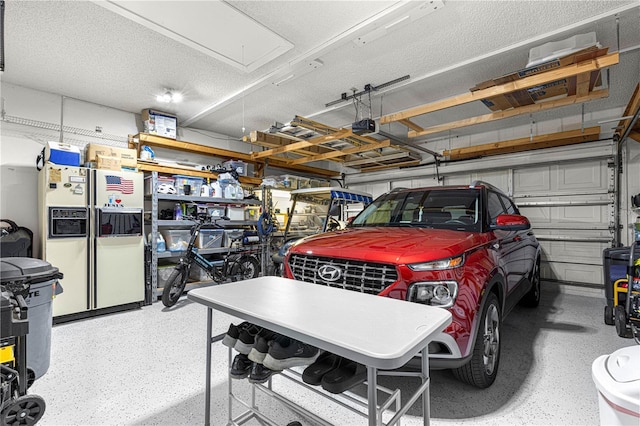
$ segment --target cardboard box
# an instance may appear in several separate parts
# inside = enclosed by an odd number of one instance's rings
[[[45,160],[52,163],[59,165],[80,166],[80,150],[78,147],[63,143],[55,142],[48,142],[45,149]]]
[[[141,114],[145,133],[176,139],[177,123],[177,116],[167,113],[151,109],[144,109]]]
[[[480,100],[492,111],[499,111],[533,104],[537,101],[563,95],[576,95],[576,75],[569,78],[551,82],[546,84]],[[593,46],[572,54],[524,69],[515,72],[495,79],[486,81],[478,84],[469,90],[472,92],[507,83],[558,68],[603,56],[608,53],[608,48],[600,48]],[[601,85],[601,75],[600,70],[591,71],[589,87],[590,92],[595,87]]]
[[[97,156],[100,155],[104,157],[112,157],[120,159],[121,166],[134,168],[137,167],[137,154],[135,149],[128,149],[96,144],[88,144],[86,148],[86,161],[97,161]]]
[[[120,158],[108,156],[105,156],[98,154],[96,160],[96,167],[99,169],[103,169],[117,171],[121,171],[122,164]]]

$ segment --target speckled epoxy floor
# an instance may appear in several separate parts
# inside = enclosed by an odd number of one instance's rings
[[[44,397],[47,407],[40,425],[196,425],[204,423],[204,383],[206,335],[206,308],[184,299],[169,311],[159,302],[141,309],[53,326],[51,364],[48,372],[34,383],[29,392]],[[457,424],[500,425],[530,424],[535,425],[594,425],[599,423],[596,388],[591,377],[591,364],[599,356],[633,344],[632,340],[618,338],[613,327],[604,325],[602,315],[604,303],[601,291],[544,283],[541,306],[535,310],[517,307],[504,322],[500,373],[493,386],[483,391],[460,383],[447,371],[432,371],[431,412],[433,425]],[[281,377],[274,378],[274,387],[339,426],[364,425],[365,421],[348,411],[297,387]],[[213,353],[215,364],[212,379],[212,425],[226,425],[227,417],[226,347],[216,343]],[[313,424],[259,394],[258,403],[262,410],[283,425],[297,419],[305,426]],[[391,388],[400,388],[405,396],[413,392],[419,382],[415,378],[382,377],[380,383]],[[422,425],[420,404],[416,404],[403,419],[403,425]],[[232,318],[224,314],[214,313],[215,332],[224,332]],[[248,397],[250,390],[245,381],[233,381],[239,394]],[[362,385],[354,390],[357,395],[367,395]]]

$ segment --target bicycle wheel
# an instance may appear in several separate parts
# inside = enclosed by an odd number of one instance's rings
[[[189,275],[189,265],[177,265],[171,273],[163,289],[162,298],[162,302],[166,307],[170,307],[176,304],[183,292]]]
[[[251,256],[243,256],[238,259],[232,262],[229,266],[229,277],[233,282],[238,281],[245,280],[258,277],[260,270],[260,265],[258,261],[255,257]]]

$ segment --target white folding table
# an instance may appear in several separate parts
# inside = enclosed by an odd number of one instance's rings
[[[429,425],[429,391],[428,343],[451,322],[451,315],[447,310],[409,302],[277,277],[267,276],[244,281],[191,290],[188,294],[188,298],[207,307],[207,341],[205,407],[205,424],[209,426],[210,414],[212,345],[216,340],[212,334],[213,310],[221,311],[257,325],[365,365],[367,369],[368,423],[373,426],[378,424],[376,391],[378,370],[393,370],[403,366],[412,358],[421,353],[421,372],[422,384],[406,403],[387,424],[395,424],[422,395],[424,425]]]

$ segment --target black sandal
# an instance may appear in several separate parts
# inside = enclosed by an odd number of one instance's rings
[[[338,367],[342,358],[334,354],[327,352],[323,352],[314,363],[310,365],[303,371],[302,378],[305,383],[312,385],[320,385],[324,375]]]

